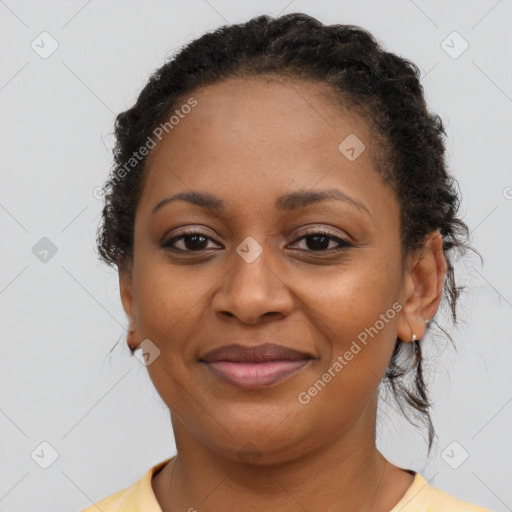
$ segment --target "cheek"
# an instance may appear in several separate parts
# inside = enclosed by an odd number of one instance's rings
[[[146,368],[156,390],[168,407],[179,412],[186,412],[191,406],[190,394],[197,400],[201,399],[197,390],[192,391],[194,387],[190,373],[190,361],[196,356],[190,340],[196,341],[203,333],[201,320],[204,316],[205,301],[208,296],[208,291],[214,285],[206,279],[197,279],[191,267],[172,267],[167,263],[152,261],[142,266],[135,281],[137,298],[137,325],[139,339],[150,339],[160,350],[158,357]]]
[[[151,261],[141,266],[134,283],[137,300],[137,312],[141,334],[147,337],[152,335],[160,339],[162,343],[167,343],[169,336],[177,341],[190,332],[190,322],[204,305],[208,291],[213,285],[215,281],[210,282],[206,273],[201,273],[201,278],[197,278],[198,272],[191,266],[172,266],[165,262],[157,261]]]
[[[345,267],[321,279],[303,276],[303,298],[310,321],[329,343],[324,343],[324,347],[331,350],[330,357],[324,357],[331,364],[339,356],[343,356],[344,372],[352,375],[352,368],[366,368],[379,377],[384,373],[396,341],[396,325],[401,307],[397,300],[399,289],[399,268],[395,265],[382,261],[360,258],[358,262],[352,261]],[[361,380],[369,376],[360,374]],[[352,376],[359,379],[357,372]]]
[[[398,296],[400,288],[399,266],[390,262],[383,262],[369,254],[363,255],[356,262],[356,257],[333,269],[329,272],[305,272],[295,280],[300,283],[300,294],[304,303],[316,314],[327,321],[325,325],[352,331],[356,326],[362,329],[374,323],[391,306]]]
[[[310,320],[328,343],[323,343],[322,365],[319,367],[315,378],[307,382],[301,391],[311,397],[311,411],[340,428],[346,426],[359,417],[373,399],[388,366],[396,340],[396,325],[400,306],[390,294],[388,284],[385,279],[352,278],[333,280],[322,294],[317,294],[314,312]]]
[[[148,371],[157,390],[169,406],[178,403],[183,394],[183,388],[189,389],[192,385],[191,365],[197,364],[198,340],[212,332],[205,324],[210,318],[207,313],[211,297],[211,291],[222,276],[212,272],[200,272],[193,266],[172,265],[155,257],[145,261],[134,278],[134,285],[137,298],[137,329],[140,340],[148,338],[157,346],[160,351],[158,358],[148,366]]]

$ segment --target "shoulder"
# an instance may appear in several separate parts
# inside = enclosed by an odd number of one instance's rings
[[[138,496],[140,493],[141,480],[130,486],[104,498],[83,510],[80,512],[96,512],[100,510],[103,512],[115,512],[119,511],[128,512],[135,512],[139,510],[139,501]]]
[[[151,482],[153,475],[167,463],[172,457],[157,464],[146,471],[142,478],[131,485],[104,498],[81,511],[82,512],[98,512],[99,509],[103,512],[162,512],[153,492]]]
[[[462,500],[440,489],[430,485],[419,473],[416,473],[415,479],[410,487],[397,505],[389,512],[487,512],[491,512],[490,510]]]
[[[492,512],[488,509],[486,509],[475,504],[472,504],[457,498],[450,494],[435,487],[429,486],[429,492],[432,500],[431,505],[427,510],[430,512],[444,511],[457,512]]]

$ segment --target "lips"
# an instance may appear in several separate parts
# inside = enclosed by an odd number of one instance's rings
[[[259,346],[250,347],[234,344],[219,348],[206,353],[201,359],[208,362],[223,361],[255,363],[262,363],[270,361],[295,361],[310,358],[311,356],[305,353],[280,345],[267,343]]]
[[[240,345],[230,345],[209,351],[199,359],[211,373],[228,383],[244,389],[255,389],[272,386],[290,377],[311,362],[313,358],[311,355],[280,345],[267,343],[263,345],[248,347]]]

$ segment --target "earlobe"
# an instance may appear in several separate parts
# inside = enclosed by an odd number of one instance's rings
[[[405,297],[399,322],[397,336],[404,341],[412,341],[414,334],[418,341],[424,336],[428,323],[436,313],[442,298],[444,283],[447,267],[443,249],[443,238],[440,232],[436,230],[427,236],[422,247],[417,253],[410,255],[409,266],[405,276]]]
[[[135,325],[133,319],[130,319],[130,324],[129,329],[127,333],[127,344],[130,349],[132,353],[137,349],[137,346],[135,340]]]

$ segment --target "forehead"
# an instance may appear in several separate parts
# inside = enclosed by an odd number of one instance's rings
[[[235,142],[242,142],[247,153],[256,142],[265,143],[266,148],[276,146],[285,148],[292,147],[297,151],[314,149],[318,152],[327,149],[337,148],[340,138],[355,133],[369,145],[372,136],[364,119],[357,114],[353,108],[343,102],[328,85],[311,81],[265,76],[245,78],[233,78],[201,88],[191,94],[197,102],[197,106],[173,127],[174,141],[170,138],[153,153],[158,152],[162,146],[178,146],[185,141],[214,149]],[[184,97],[174,107],[179,110],[189,99]]]
[[[233,78],[196,90],[175,105],[174,111],[193,97],[198,104],[180,117],[179,122],[165,135],[148,157],[145,190],[154,197],[166,186],[168,191],[200,188],[206,191],[216,191],[219,196],[236,192],[237,196],[257,200],[258,194],[277,195],[295,188],[327,188],[341,185],[343,189],[361,197],[366,195],[368,203],[375,202],[384,190],[384,185],[376,170],[374,155],[377,150],[374,138],[364,119],[338,98],[328,85],[305,81],[257,77],[253,78]],[[342,151],[355,148],[356,159],[353,151],[346,154]]]

